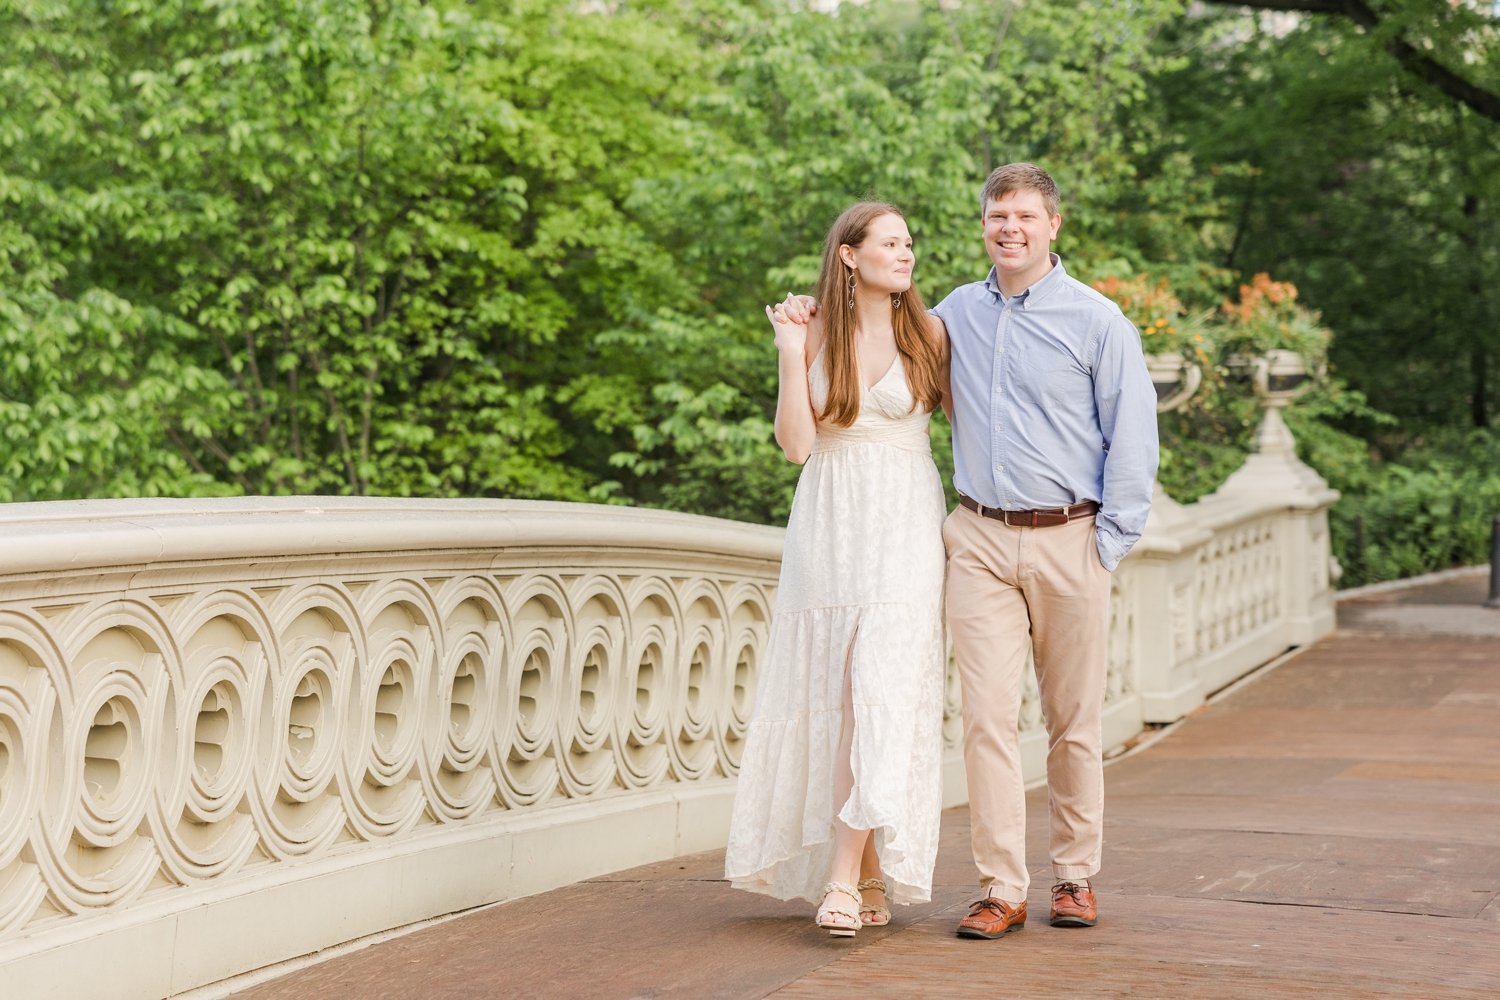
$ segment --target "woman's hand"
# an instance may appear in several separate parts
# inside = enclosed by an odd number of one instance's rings
[[[775,332],[775,345],[779,353],[801,356],[805,353],[808,334],[808,322],[806,318],[794,319],[788,316],[784,304],[779,303],[774,306],[766,305],[766,312]]]
[[[822,330],[812,325],[812,310],[789,295],[787,301],[766,307],[767,316],[773,326],[778,354],[778,396],[774,427],[776,440],[790,461],[801,465],[809,457],[816,434],[816,416],[811,402],[808,371],[811,361],[807,354],[810,348],[815,352],[821,342]]]

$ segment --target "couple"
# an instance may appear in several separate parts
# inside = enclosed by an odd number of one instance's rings
[[[726,876],[737,888],[818,902],[816,925],[841,938],[890,921],[889,904],[929,900],[939,825],[945,602],[962,689],[973,858],[980,875],[980,896],[957,926],[960,937],[997,938],[1026,921],[1025,801],[1017,724],[1028,645],[1032,649],[1047,731],[1053,925],[1093,926],[1098,914],[1090,879],[1100,868],[1103,817],[1101,716],[1106,680],[1111,573],[1144,529],[1157,462],[1155,398],[1136,330],[1112,302],[1068,275],[1050,247],[1062,222],[1054,179],[1033,164],[1017,163],[995,169],[981,191],[983,238],[993,266],[986,280],[959,287],[928,313],[910,279],[915,258],[905,220],[894,206],[862,202],[842,213],[827,237],[815,300],[794,296],[769,311],[780,358],[775,437],[791,460],[804,463],[787,529],[778,597],[739,778],[726,858]],[[927,439],[928,416],[940,404],[952,421],[958,508],[948,515]]]

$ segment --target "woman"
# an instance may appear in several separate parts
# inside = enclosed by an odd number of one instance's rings
[[[789,322],[780,309],[768,308],[778,350],[780,383],[775,434],[789,460],[803,464],[788,524],[776,606],[740,772],[726,858],[726,876],[736,888],[819,902],[815,923],[835,936],[852,937],[860,926],[889,923],[888,899],[902,904],[929,900],[940,813],[941,718],[946,651],[942,620],[944,496],[928,443],[927,425],[946,387],[946,338],[912,284],[913,244],[902,214],[889,204],[864,202],[845,210],[827,235],[817,289],[818,315],[807,325]]]

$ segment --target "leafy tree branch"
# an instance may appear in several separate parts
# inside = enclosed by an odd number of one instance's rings
[[[1321,14],[1346,18],[1364,29],[1383,34],[1385,48],[1407,71],[1478,114],[1492,121],[1500,122],[1500,93],[1466,77],[1409,39],[1402,18],[1379,10],[1364,0],[1208,0],[1214,4],[1268,11]],[[1435,24],[1460,13],[1444,4],[1419,4],[1424,9],[1417,13]],[[1494,22],[1474,12],[1467,12],[1469,21],[1487,21],[1493,29]],[[1453,34],[1463,34],[1460,27]]]

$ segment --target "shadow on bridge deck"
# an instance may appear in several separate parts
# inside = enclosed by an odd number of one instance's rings
[[[858,997],[1072,996],[1081,998],[1322,997],[1500,998],[1500,611],[1482,609],[1486,578],[1470,573],[1342,602],[1338,633],[1236,686],[1186,720],[1110,764],[1105,867],[1096,880],[1102,919],[1095,929],[1049,928],[1045,788],[1029,795],[1032,921],[1024,932],[995,941],[958,940],[952,931],[975,892],[964,809],[946,811],[933,902],[898,911],[893,926],[834,941],[811,926],[811,907],[732,891],[720,880],[721,852],[701,854],[620,873],[471,913],[316,964],[233,994],[239,1000],[321,997],[397,998],[582,997]]]

